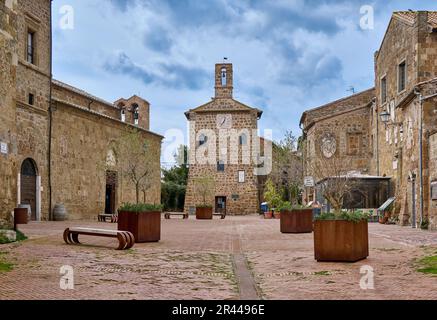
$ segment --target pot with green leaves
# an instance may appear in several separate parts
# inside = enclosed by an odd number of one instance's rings
[[[288,202],[284,202],[280,209],[280,229],[282,233],[311,233],[313,230],[313,211],[311,208],[307,208],[299,206],[293,206]]]
[[[134,235],[136,243],[153,242],[159,242],[161,235],[161,216],[162,206],[153,204],[144,204],[142,203],[136,204],[124,203],[118,211],[118,230],[123,231],[129,231]]]
[[[315,260],[320,261],[355,262],[367,258],[369,254],[368,233],[368,215],[361,212],[342,212],[337,214],[329,213],[323,214],[316,218],[314,225],[314,244]]]
[[[194,184],[197,195],[202,199],[202,203],[197,205],[196,206],[196,219],[201,220],[213,220],[213,207],[210,203],[210,199],[214,198],[215,182],[214,177],[207,175],[198,178],[194,180]]]

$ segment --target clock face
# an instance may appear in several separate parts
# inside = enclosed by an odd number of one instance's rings
[[[217,117],[216,122],[217,120],[217,128],[220,129],[231,129],[232,127],[232,115],[228,114],[218,114]]]
[[[324,157],[330,159],[336,152],[337,145],[335,137],[331,134],[328,134],[324,135],[321,141],[321,150]]]

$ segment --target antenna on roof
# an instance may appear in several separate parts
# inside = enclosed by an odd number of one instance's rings
[[[352,86],[350,86],[349,89],[345,90],[352,93],[353,94],[355,94],[355,88]]]

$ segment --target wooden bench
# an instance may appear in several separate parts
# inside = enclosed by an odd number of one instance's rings
[[[189,217],[188,213],[172,213],[168,212],[164,214],[166,220],[167,219],[171,219],[171,216],[180,216],[184,219],[188,219]]]
[[[110,222],[113,223],[117,223],[118,219],[118,215],[114,214],[99,214],[98,217],[98,221],[101,222],[106,222],[108,217],[109,219],[110,217]]]
[[[226,218],[226,213],[214,213],[213,216],[215,216],[219,217],[219,215],[222,220]]]
[[[109,230],[89,228],[82,228],[76,227],[78,228],[69,228],[65,229],[63,236],[64,240],[67,244],[80,244],[79,239],[79,235],[97,236],[102,237],[107,237],[116,238],[120,241],[117,250],[121,250],[130,249],[135,243],[135,239],[132,233],[125,231]]]

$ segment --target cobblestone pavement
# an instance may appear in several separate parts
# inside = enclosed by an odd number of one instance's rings
[[[91,222],[53,222],[31,223],[19,227],[30,238],[22,243],[0,246],[0,264],[11,263],[14,268],[10,271],[0,271],[0,299],[233,299],[258,297],[264,299],[437,299],[437,277],[417,272],[417,260],[427,255],[437,254],[437,233],[390,225],[369,224],[370,254],[368,259],[355,263],[319,263],[314,260],[312,234],[280,234],[278,220],[264,220],[255,215],[244,217],[228,217],[224,220],[203,221],[175,219],[162,221],[162,239],[159,243],[137,244],[129,251],[115,251],[116,239],[85,237],[80,238],[87,245],[73,246],[63,244],[62,231],[68,226],[84,226],[115,229],[115,224]],[[64,265],[71,265],[74,269],[75,290],[61,290],[59,284],[61,276],[60,267]],[[375,270],[374,290],[361,290],[359,284],[362,265],[369,265]],[[245,264],[251,272],[244,272]],[[256,283],[255,291],[249,287]]]

